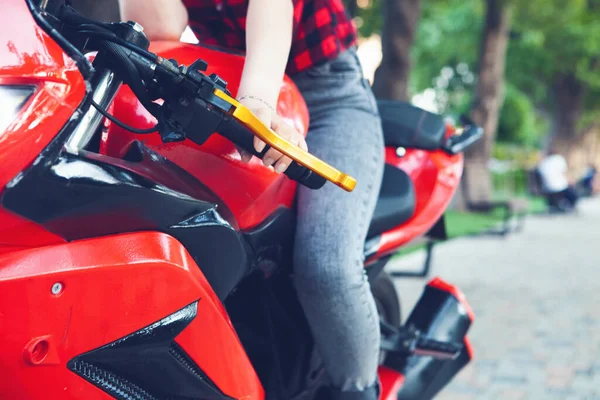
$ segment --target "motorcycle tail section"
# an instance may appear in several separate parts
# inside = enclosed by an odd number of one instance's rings
[[[386,361],[386,365],[404,376],[404,381],[397,398],[401,400],[424,400],[431,399],[465,366],[469,363],[473,356],[471,345],[466,335],[469,328],[474,319],[474,314],[462,293],[455,287],[436,277],[428,283],[421,297],[412,311],[405,325],[408,329],[418,333],[417,344],[405,353],[394,353],[389,355]]]

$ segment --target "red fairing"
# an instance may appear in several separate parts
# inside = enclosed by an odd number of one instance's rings
[[[398,393],[404,381],[404,376],[401,374],[391,369],[384,366],[380,366],[378,370],[378,375],[381,385],[380,400],[397,400]]]
[[[436,277],[431,280],[427,285],[434,288],[444,291],[450,294],[456,298],[463,306],[472,323],[475,319],[475,315],[471,307],[462,291],[457,287],[446,282],[440,278]]]
[[[37,91],[5,131],[0,132],[0,194],[11,180],[28,167],[57,134],[79,105],[85,93],[85,85],[82,77],[72,60],[65,56],[61,48],[37,26],[23,0],[8,0],[3,2],[3,14],[11,20],[0,25],[0,85],[31,85],[37,87]],[[0,253],[12,248],[43,245],[60,242],[61,240],[38,226],[0,209]]]
[[[66,368],[67,362],[75,356],[102,346],[151,324],[198,300],[197,316],[176,339],[185,351],[224,393],[236,399],[260,400],[264,398],[264,392],[224,309],[197,266],[180,243],[168,235],[157,233],[136,233],[77,242],[14,253],[0,257],[0,335],[3,350],[0,354],[0,399],[44,398],[49,399],[106,399],[110,397]],[[51,289],[56,282],[62,284],[62,291],[54,295]]]
[[[470,340],[468,337],[465,337],[463,343],[471,360],[474,358],[474,350]]]
[[[44,229],[40,226],[30,221],[16,215],[0,207],[0,255],[4,253],[31,247],[39,247],[64,242],[64,239]]]
[[[291,207],[294,200],[296,183],[274,172],[272,168],[265,168],[258,159],[254,158],[249,165],[243,164],[233,144],[219,135],[213,135],[207,142],[200,146],[188,140],[182,143],[162,143],[158,135],[134,135],[113,124],[102,140],[101,153],[117,157],[123,155],[133,140],[141,140],[148,146],[177,164],[193,175],[217,194],[233,213],[241,229],[251,228],[261,223],[279,207]],[[215,72],[228,82],[228,89],[235,95],[237,91],[243,65],[243,57],[185,43],[158,42],[151,45],[151,50],[163,57],[176,59],[181,63],[189,64],[199,58],[208,62],[209,67],[208,74]],[[308,126],[308,109],[299,91],[290,79],[286,77],[281,90],[277,107],[278,113],[301,132],[306,134]],[[122,88],[114,103],[114,113],[118,118],[135,127],[150,127],[157,121],[144,109],[128,88]]]
[[[459,186],[463,168],[463,154],[451,156],[441,150],[432,152],[415,149],[407,149],[404,157],[399,157],[396,153],[396,149],[390,147],[386,149],[386,163],[392,165],[405,171],[410,177],[415,187],[416,199],[415,213],[411,219],[402,225],[385,233],[381,236],[380,247],[374,259],[396,251],[399,247],[426,233],[444,213]]]

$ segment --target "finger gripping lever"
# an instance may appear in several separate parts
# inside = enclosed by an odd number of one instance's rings
[[[326,179],[350,193],[356,186],[356,180],[352,177],[338,170],[311,154],[294,145],[274,132],[266,126],[246,107],[219,89],[214,89],[214,95],[227,102],[232,106],[228,113],[232,116],[268,145],[289,157],[297,163],[318,175]]]

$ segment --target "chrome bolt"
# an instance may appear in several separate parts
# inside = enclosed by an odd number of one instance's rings
[[[127,23],[137,32],[142,33],[144,30],[143,26],[136,22],[132,21],[128,21]]]
[[[403,147],[398,147],[396,150],[396,155],[399,157],[403,157],[406,153],[406,149]]]
[[[57,295],[61,293],[63,289],[63,284],[59,282],[55,282],[57,283],[54,283],[51,289],[51,291],[53,295]]]
[[[138,32],[142,33],[144,30],[143,26],[136,22],[133,27],[133,29],[137,31]]]

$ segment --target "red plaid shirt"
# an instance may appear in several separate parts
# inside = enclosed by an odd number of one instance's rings
[[[294,26],[291,50],[286,72],[291,75],[332,59],[348,48],[356,45],[356,30],[353,23],[346,13],[341,0],[292,0],[294,7]],[[248,5],[248,0],[183,0],[190,16],[190,26],[202,43],[224,47],[243,51],[245,47],[245,38],[246,16]]]

